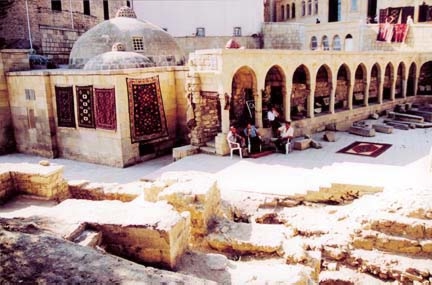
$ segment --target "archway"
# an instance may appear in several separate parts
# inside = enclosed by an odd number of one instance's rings
[[[283,103],[286,96],[286,83],[285,76],[282,70],[279,66],[273,66],[267,73],[265,79],[265,90],[262,95],[262,109],[263,123],[264,127],[270,127],[267,117],[267,113],[273,106],[277,109],[281,115],[284,113]]]
[[[247,67],[241,67],[235,74],[232,81],[232,95],[230,105],[230,124],[237,126],[244,126],[248,122],[255,122],[255,112],[254,108],[255,104],[254,99],[254,94],[256,94],[256,76],[254,72],[251,68]]]
[[[306,66],[300,65],[295,71],[293,75],[292,86],[293,84],[291,95],[291,120],[299,120],[304,118],[309,117],[307,105],[310,93],[310,75],[308,70]]]
[[[409,70],[407,86],[407,96],[414,96],[416,93],[415,87],[416,73],[416,68],[417,68],[415,63],[412,63]]]
[[[327,50],[331,49],[329,47],[329,41],[327,36],[325,34],[322,38],[321,44],[322,48],[322,50]]]
[[[423,64],[420,70],[418,84],[418,94],[421,95],[432,95],[432,61],[430,61]]]
[[[371,75],[369,89],[369,93],[368,104],[378,104],[379,102],[378,98],[379,92],[379,85],[381,80],[380,75],[380,68],[378,64],[377,63],[372,67],[371,71]]]
[[[345,38],[345,42],[344,47],[345,45],[345,51],[353,51],[354,47],[353,40],[353,38],[351,34],[348,34]]]
[[[364,105],[365,96],[366,92],[366,84],[367,78],[366,76],[367,74],[365,66],[361,63],[357,68],[355,72],[355,78],[353,94],[353,106],[355,107],[359,107]]]
[[[395,93],[395,98],[403,98],[404,96],[403,91],[403,87],[405,80],[405,64],[402,62],[401,62],[398,67],[396,80]]]
[[[333,43],[332,49],[335,50],[339,51],[342,50],[341,44],[341,40],[339,35],[335,35],[333,38],[333,41],[332,45]]]
[[[314,94],[314,114],[324,114],[330,112],[330,97],[332,88],[331,73],[331,69],[326,65],[322,65],[319,69],[317,73],[316,80],[316,86]]]
[[[328,22],[335,22],[340,21],[341,15],[341,0],[329,0],[328,7]]]
[[[339,68],[337,75],[337,84],[335,94],[335,101],[334,105],[335,111],[336,112],[348,109],[348,97],[350,85],[350,76],[348,67],[344,64]]]
[[[390,63],[388,63],[385,70],[383,90],[383,101],[388,101],[392,99],[391,97],[392,91],[392,85],[394,77],[394,69],[392,64]]]

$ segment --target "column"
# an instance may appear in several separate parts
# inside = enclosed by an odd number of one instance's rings
[[[335,112],[334,103],[335,105],[335,97],[337,86],[337,76],[333,76],[332,83],[332,88],[330,94],[330,101],[329,112],[332,114],[336,113]]]
[[[392,74],[392,76],[391,80],[392,80],[391,84],[391,88],[390,92],[391,96],[390,95],[391,101],[393,101],[395,100],[395,92],[396,86],[397,76],[394,75],[396,74]]]
[[[254,91],[253,89],[254,94],[255,114],[255,125],[257,128],[261,128],[263,127],[263,123],[262,104],[262,91],[264,88],[264,86],[259,83],[257,83],[257,87]]]
[[[308,91],[310,92],[308,98],[307,107],[307,111],[308,117],[313,118],[314,118],[314,96],[316,85],[316,78],[311,78],[309,86],[310,90]]]
[[[291,120],[291,107],[292,89],[293,85],[291,81],[290,81],[286,83],[286,89],[285,87],[286,92],[284,100],[284,116],[287,120]]]

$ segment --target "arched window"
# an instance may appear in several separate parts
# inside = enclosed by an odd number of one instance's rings
[[[314,15],[317,15],[319,10],[318,0],[314,0]]]
[[[306,2],[303,0],[302,3],[302,16],[305,16],[306,14]]]
[[[308,0],[307,14],[310,15],[312,14],[312,0]]]
[[[311,41],[311,50],[316,50],[318,46],[317,39],[315,36],[312,36]]]
[[[283,5],[281,7],[281,16],[280,21],[284,21],[285,19],[285,9]]]
[[[291,14],[293,19],[296,18],[296,14],[295,3],[292,3],[292,7],[291,10],[292,8],[292,13]]]
[[[329,50],[329,43],[328,38],[325,34],[322,38],[322,44],[323,50]]]
[[[335,35],[333,39],[333,45],[332,49],[335,50],[340,51],[342,49],[341,46],[341,40],[339,36],[340,35]]]
[[[358,11],[358,9],[357,0],[351,0],[351,11]]]
[[[286,6],[286,18],[289,19],[290,19],[290,6],[288,3]]]

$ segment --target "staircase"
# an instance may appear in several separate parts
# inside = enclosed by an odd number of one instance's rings
[[[212,155],[216,155],[215,141],[214,139],[208,142],[207,142],[205,146],[200,147],[200,153],[210,154]]]

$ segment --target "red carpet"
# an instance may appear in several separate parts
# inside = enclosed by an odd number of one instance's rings
[[[356,141],[348,146],[336,152],[339,153],[343,153],[357,155],[365,156],[376,157],[378,156],[391,147],[391,144],[376,143],[368,142],[362,142]]]
[[[269,155],[273,153],[272,151],[268,150],[266,151],[261,151],[263,152],[249,154],[249,157],[252,158],[257,158]]]

